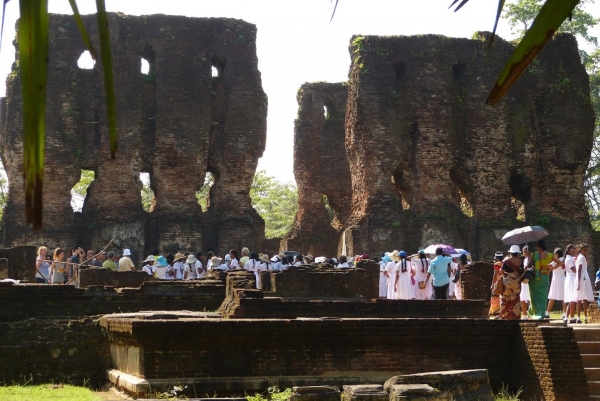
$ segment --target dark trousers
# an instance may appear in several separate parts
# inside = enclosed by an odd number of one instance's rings
[[[447,299],[448,295],[449,283],[448,284],[441,286],[436,286],[432,287],[434,288],[435,299]]]

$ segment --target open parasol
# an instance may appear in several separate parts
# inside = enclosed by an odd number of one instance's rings
[[[503,244],[508,245],[517,245],[529,242],[534,242],[549,235],[548,231],[542,227],[538,226],[525,226],[527,227],[518,228],[508,232],[503,236],[502,240]]]

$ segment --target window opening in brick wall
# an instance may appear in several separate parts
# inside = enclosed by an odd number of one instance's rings
[[[150,65],[149,61],[142,57],[141,60],[141,73],[145,75],[149,75],[150,71]]]
[[[210,204],[210,192],[212,187],[215,183],[215,176],[210,172],[206,172],[204,183],[200,190],[196,191],[196,197],[201,208],[203,212],[207,211]]]
[[[471,204],[463,192],[459,189],[458,190],[460,197],[460,207],[463,214],[468,217],[473,217],[474,213],[473,209]]]
[[[323,195],[322,200],[323,198],[323,202],[327,211],[330,224],[333,223],[335,216],[335,212],[333,208],[332,208],[326,195]]]
[[[74,212],[80,212],[82,211],[89,187],[95,179],[95,171],[82,169],[81,172],[81,176],[79,182],[77,182],[71,190],[71,205]]]
[[[95,62],[91,56],[91,55],[88,50],[84,50],[86,51],[83,51],[79,58],[77,62],[78,67],[81,69],[93,69],[95,64]]]
[[[151,177],[150,173],[146,172],[140,172],[140,181],[142,182],[141,199],[143,209],[147,212],[153,212],[156,202],[155,194],[151,187]]]
[[[323,105],[325,106],[323,106],[324,114],[325,119],[328,119],[328,110],[327,106]]]
[[[217,78],[221,76],[219,69],[215,66],[213,65],[211,68],[211,74],[213,78]]]
[[[0,160],[0,221],[2,218],[6,207],[9,185],[8,178],[2,162]]]

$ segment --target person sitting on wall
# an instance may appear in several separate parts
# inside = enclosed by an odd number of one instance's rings
[[[107,268],[115,271],[117,270],[117,266],[114,260],[115,258],[115,252],[111,251],[110,250],[107,254],[107,258],[109,258],[105,261],[104,262],[102,266],[105,268]]]
[[[141,263],[143,263],[142,272],[144,272],[151,276],[153,276],[155,272],[155,270],[154,266],[155,260],[154,255],[150,255]]]
[[[118,268],[118,272],[135,271],[135,265],[134,265],[130,257],[131,257],[131,253],[130,249],[124,249],[123,254],[123,256],[119,259]]]
[[[431,275],[433,275],[433,284],[435,299],[447,299],[447,295],[449,286],[450,266],[452,259],[448,254],[444,253],[442,248],[438,247],[436,250],[436,257],[432,260],[427,273],[428,273],[425,282],[427,286]]]

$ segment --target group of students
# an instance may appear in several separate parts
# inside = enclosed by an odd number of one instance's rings
[[[563,321],[570,323],[582,323],[581,312],[584,316],[583,322],[587,323],[587,312],[589,303],[594,302],[593,285],[589,277],[587,256],[589,247],[585,244],[578,245],[568,244],[565,250],[557,247],[553,253],[546,252],[545,240],[539,240],[536,245],[536,249],[533,253],[527,245],[521,250],[518,245],[511,246],[506,257],[500,252],[496,252],[495,257],[490,314],[506,320],[550,318],[550,313],[556,301],[561,301],[563,305]]]
[[[445,254],[442,249],[438,248],[433,260],[422,250],[415,254],[409,255],[404,251],[385,252],[380,262],[380,275],[379,296],[388,299],[449,299],[453,297],[458,300],[462,300],[462,293],[460,273],[469,262],[466,254],[455,257]]]

